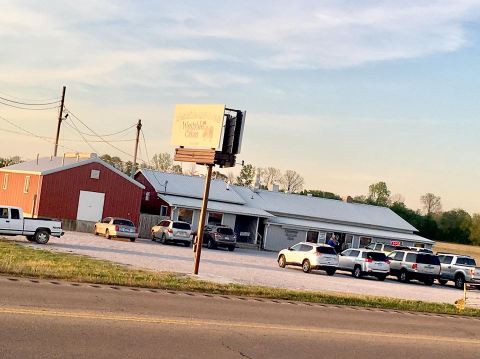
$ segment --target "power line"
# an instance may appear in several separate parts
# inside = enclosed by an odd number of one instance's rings
[[[40,99],[29,99],[16,96],[0,91],[0,95],[1,94],[7,97],[13,98],[19,100],[34,102],[40,102],[53,101],[60,102],[60,98],[54,97],[56,98]]]
[[[79,133],[79,134],[84,142],[92,149],[94,153],[98,153],[98,152],[86,139],[80,132],[76,125],[72,121],[72,125],[65,121],[65,125],[66,124]]]
[[[107,134],[95,134],[87,133],[80,131],[81,134],[86,136],[99,137],[97,136],[106,137],[110,137],[127,131],[136,126],[136,124],[134,124],[124,129],[113,133]],[[66,108],[67,112],[69,112],[68,108],[67,110]],[[110,142],[116,142],[111,140]]]
[[[10,102],[17,104],[29,106],[42,106],[56,104],[60,102],[60,101],[49,102],[39,103],[30,103],[18,101],[8,99],[0,96],[0,100],[1,99],[5,101]]]
[[[11,107],[19,109],[28,110],[46,110],[55,109],[59,108],[59,105],[55,106],[43,108],[32,108],[19,106],[3,102],[4,101],[0,101],[0,104]]]
[[[144,133],[142,128],[141,132],[144,146],[145,150],[145,154],[147,157],[147,163],[150,167],[151,166],[150,159],[148,152],[147,146]]]

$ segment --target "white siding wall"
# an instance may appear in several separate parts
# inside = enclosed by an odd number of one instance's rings
[[[275,225],[269,225],[265,242],[265,249],[268,250],[276,251],[287,248],[295,244],[300,242],[305,241],[306,237],[306,231],[302,230],[285,228]]]
[[[233,229],[235,228],[236,215],[224,213],[223,215],[222,224],[223,225],[227,226]]]

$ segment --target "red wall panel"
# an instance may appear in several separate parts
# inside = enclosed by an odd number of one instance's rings
[[[42,179],[42,185],[39,206],[39,215],[49,217],[64,219],[76,219],[80,193],[81,190],[94,192],[105,193],[105,197],[103,213],[103,217],[112,216],[126,218],[132,220],[138,227],[142,193],[142,189],[106,167],[98,163],[92,163],[46,175]],[[99,170],[100,174],[99,179],[91,179],[91,170]]]
[[[34,210],[34,199],[38,192],[40,185],[40,176],[35,174],[30,174],[10,172],[0,172],[0,204],[5,205],[14,206],[22,208],[26,215],[29,216],[33,214]],[[24,193],[25,180],[26,176],[30,176],[30,183],[28,193]],[[8,175],[7,188],[3,190],[4,178],[7,173]],[[38,203],[38,198],[36,200]]]
[[[167,206],[168,208],[167,216],[171,216],[171,208],[168,203],[157,197],[157,193],[155,189],[142,173],[138,172],[135,176],[135,180],[144,185],[145,187],[142,194],[141,207],[141,213],[143,213],[155,215],[159,215],[161,206]],[[148,202],[147,200],[146,193],[150,193]]]

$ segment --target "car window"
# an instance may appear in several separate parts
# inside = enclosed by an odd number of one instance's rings
[[[395,250],[395,247],[391,245],[385,244],[387,245],[385,245],[383,250],[387,252],[391,252],[391,251]]]
[[[453,259],[453,256],[439,256],[440,262],[444,264],[451,264]]]
[[[439,259],[436,255],[432,255],[423,253],[419,253],[417,256],[417,263],[433,265],[440,265],[440,263]]]
[[[370,243],[370,244],[365,247],[365,248],[370,249],[374,249],[375,245],[374,243]]]
[[[341,253],[342,256],[350,256],[350,254],[352,250],[350,249],[348,250],[346,250]]]
[[[299,251],[301,246],[301,244],[297,244],[291,247],[289,248],[293,251]]]
[[[129,226],[134,227],[134,225],[131,221],[122,219],[115,219],[112,224],[116,225]]]
[[[474,259],[473,258],[463,257],[458,257],[456,261],[456,264],[460,265],[469,266],[475,266],[476,264]]]
[[[8,219],[8,209],[6,208],[0,208],[0,218],[4,219]]]
[[[378,243],[380,244],[376,244],[374,249],[377,250],[381,250],[382,246],[382,244]]]
[[[301,244],[303,245],[301,245],[299,250],[303,252],[307,252],[311,250],[312,250],[313,247],[309,245]]]
[[[386,261],[387,259],[386,255],[384,253],[376,252],[364,252],[364,253],[366,256],[364,258],[370,259],[374,261]]]
[[[232,229],[227,227],[220,227],[217,229],[217,233],[224,235],[233,235],[234,233]]]
[[[411,263],[415,263],[416,261],[417,254],[415,253],[407,253],[405,260],[407,262]]]
[[[334,248],[330,247],[331,246],[326,247],[328,246],[322,247],[324,246],[320,246],[316,248],[318,253],[327,254],[331,254],[335,255],[337,254]]]
[[[357,257],[359,255],[360,251],[358,250],[351,250],[350,254],[348,255],[352,257]]]
[[[18,209],[12,209],[10,210],[11,214],[11,219],[20,219],[20,213]]]
[[[173,223],[172,227],[176,229],[188,230],[192,229],[191,228],[190,224],[182,222],[173,222]]]
[[[101,222],[104,223],[108,224],[110,222],[110,218],[108,217],[106,218]]]
[[[394,257],[392,258],[396,261],[402,261],[404,256],[404,252],[396,252]]]

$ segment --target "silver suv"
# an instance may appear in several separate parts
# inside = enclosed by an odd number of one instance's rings
[[[438,282],[442,285],[446,285],[448,281],[453,281],[456,288],[463,289],[465,283],[474,284],[480,288],[480,267],[476,267],[475,259],[466,255],[447,253],[437,253],[441,264],[441,270]]]
[[[192,241],[191,234],[191,227],[189,223],[180,221],[167,220],[163,220],[151,229],[151,236],[152,242],[159,238],[162,244],[167,244],[168,242],[179,243],[183,243],[187,247],[189,247]]]
[[[360,279],[363,276],[372,276],[376,277],[381,281],[385,280],[390,271],[390,267],[388,259],[384,252],[376,251],[363,248],[364,249],[348,249],[340,253],[338,270],[342,270],[351,271],[353,276]]]
[[[438,256],[427,253],[422,253],[415,251],[409,251],[397,250],[389,254],[388,257],[390,261],[390,271],[391,275],[397,276],[398,280],[405,283],[411,280],[419,280],[430,286],[433,285],[435,279],[439,277],[440,273],[440,261]]]

